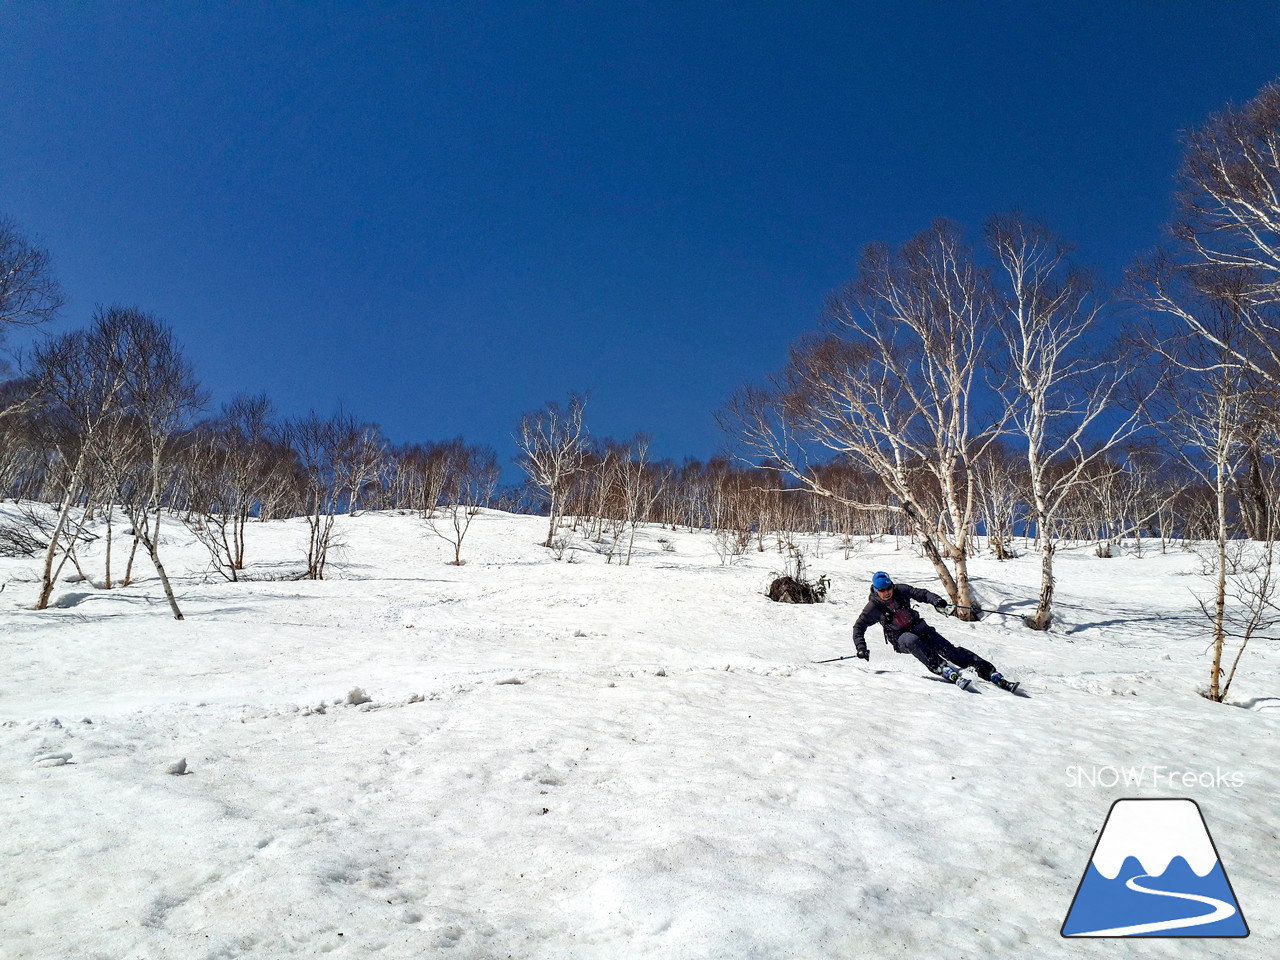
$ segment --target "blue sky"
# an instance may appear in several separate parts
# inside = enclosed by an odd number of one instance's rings
[[[724,445],[712,414],[737,387],[781,366],[788,343],[815,324],[825,296],[852,276],[859,250],[869,241],[899,242],[945,215],[976,229],[987,215],[1017,206],[1050,222],[1108,279],[1161,237],[1183,129],[1280,75],[1280,4],[1248,1],[1112,0],[1106,3],[424,3],[418,4],[0,3],[0,210],[49,247],[71,300],[58,329],[86,324],[96,303],[141,306],[172,324],[216,401],[265,390],[284,415],[345,409],[382,425],[393,442],[465,436],[508,455],[519,413],[589,390],[588,424],[597,436],[652,432],[659,455],[709,457]]]

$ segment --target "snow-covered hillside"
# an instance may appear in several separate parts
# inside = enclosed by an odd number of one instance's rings
[[[1057,626],[1041,635],[1006,617],[969,625],[925,613],[949,638],[990,658],[1031,695],[1020,699],[981,682],[971,694],[932,679],[870,632],[871,662],[810,663],[853,652],[848,636],[875,569],[937,590],[928,564],[892,538],[844,553],[835,540],[810,541],[810,572],[833,578],[832,603],[809,607],[772,604],[761,593],[784,560],[771,551],[722,567],[709,534],[644,529],[633,565],[612,566],[586,548],[557,563],[539,546],[546,520],[485,512],[464,545],[465,567],[447,566],[451,548],[411,515],[342,518],[343,557],[324,583],[266,579],[298,567],[307,535],[300,521],[257,525],[250,532],[251,583],[206,580],[201,552],[181,527],[168,528],[168,562],[187,620],[174,622],[152,572],[124,590],[60,583],[53,609],[35,613],[37,561],[0,559],[0,798],[0,958],[406,957],[523,958],[1099,957],[1115,948],[1058,935],[1111,803],[1119,797],[1189,797],[1198,801],[1253,935],[1245,941],[1163,940],[1125,945],[1132,957],[1277,957],[1280,908],[1280,649],[1260,641],[1247,653],[1229,706],[1206,702],[1206,631],[1192,595],[1201,561],[1185,551],[1101,560],[1086,551],[1061,553]],[[1036,589],[1037,559],[975,562],[977,588],[988,604],[1025,610]]]

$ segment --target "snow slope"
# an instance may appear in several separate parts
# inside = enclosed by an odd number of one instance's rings
[[[761,593],[783,560],[774,550],[722,567],[709,534],[644,529],[631,567],[608,565],[586,545],[558,564],[540,546],[546,520],[487,512],[476,520],[459,568],[445,564],[452,549],[411,516],[377,514],[342,519],[343,559],[328,581],[208,581],[199,549],[180,526],[166,530],[185,621],[174,622],[153,577],[116,591],[63,583],[51,610],[34,613],[36,560],[0,560],[0,802],[0,958],[424,957],[495,958],[1101,957],[1106,942],[1064,940],[1058,933],[1112,801],[1121,796],[1192,797],[1200,804],[1253,935],[1227,945],[1236,957],[1280,956],[1279,713],[1280,651],[1259,641],[1246,655],[1232,699],[1256,709],[1211,704],[1196,694],[1207,682],[1206,635],[1192,595],[1200,560],[1185,552],[1101,560],[1084,551],[1060,554],[1059,621],[1048,635],[1027,631],[1015,617],[941,624],[944,634],[990,658],[1032,694],[1018,699],[981,682],[975,695],[935,681],[869,633],[872,661],[809,662],[852,652],[848,634],[876,568],[937,590],[930,568],[902,542],[859,543],[848,560],[834,538],[810,542],[812,573],[832,576],[834,602],[809,608],[772,604]],[[974,562],[977,587],[987,602],[1021,610],[1036,590],[1037,559]],[[296,569],[305,550],[305,526],[287,521],[254,526],[249,551],[255,577]],[[1222,941],[1186,939],[1127,943],[1130,957],[1216,957]],[[1140,786],[1114,782],[1118,767],[1143,773]],[[186,775],[165,772],[185,758]]]

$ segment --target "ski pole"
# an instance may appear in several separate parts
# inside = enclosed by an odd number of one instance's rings
[[[811,663],[820,664],[841,661],[847,659],[854,659],[859,658],[855,655],[849,656],[847,655],[823,660],[811,661]]]
[[[980,616],[992,614],[1015,617],[1021,617],[1025,619],[1024,615],[1013,612],[1009,612],[996,610],[990,610],[976,606],[971,606],[957,605],[955,609],[964,610],[970,610],[974,611]]]
[[[1024,615],[1014,612],[1009,612],[997,610],[988,610],[975,606],[958,606],[957,609],[966,609],[974,611],[979,621],[988,614],[994,614],[1002,616],[1020,618],[1025,627],[1035,630],[1046,630],[1050,621],[1046,620],[1044,624],[1038,624],[1031,615]]]

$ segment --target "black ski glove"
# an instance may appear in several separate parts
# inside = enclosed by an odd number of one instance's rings
[[[862,647],[856,650],[856,658],[862,659],[865,661],[869,662],[869,650],[864,644]]]
[[[934,605],[935,609],[940,613],[949,616],[955,612],[956,606],[944,599],[939,599]]]

